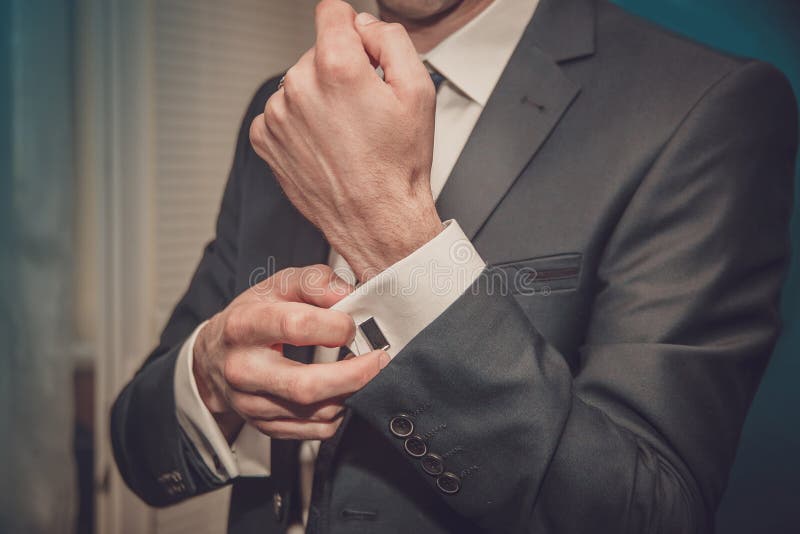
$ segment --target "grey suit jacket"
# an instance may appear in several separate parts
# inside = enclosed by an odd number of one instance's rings
[[[734,456],[741,426],[779,329],[778,299],[789,256],[789,224],[798,114],[787,80],[769,65],[727,56],[653,27],[603,0],[543,0],[490,99],[437,203],[441,219],[456,218],[481,254],[498,273],[537,272],[523,284],[498,285],[485,276],[407,346],[372,382],[348,400],[349,414],[338,435],[323,445],[318,462],[309,523],[310,532],[709,532]],[[273,257],[278,268],[324,262],[329,249],[319,233],[287,202],[269,170],[248,145],[247,127],[277,85],[273,79],[259,90],[245,116],[214,239],[208,246],[189,287],[166,326],[159,346],[117,399],[112,416],[112,438],[119,468],[130,487],[152,505],[167,505],[220,486],[179,428],[174,412],[173,371],[178,349],[193,329],[247,288],[250,274]],[[235,480],[229,521],[231,533],[280,532],[293,509],[297,442],[273,440],[271,478]],[[423,462],[406,451],[408,420],[430,456]],[[308,362],[310,350],[292,349],[288,356]],[[401,414],[407,421],[392,430],[390,422]]]

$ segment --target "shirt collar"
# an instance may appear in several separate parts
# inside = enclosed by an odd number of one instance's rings
[[[484,107],[531,18],[540,0],[494,0],[485,10],[467,24],[449,36],[421,58],[445,77],[447,81],[475,102]]]

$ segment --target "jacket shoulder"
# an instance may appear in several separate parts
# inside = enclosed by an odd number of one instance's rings
[[[692,79],[701,84],[710,80],[717,80],[751,60],[722,51],[654,23],[630,12],[606,0],[598,0],[596,4],[597,16],[596,36],[598,53],[608,56],[626,60],[625,64],[642,69],[649,66],[648,72],[660,72],[664,75]]]
[[[648,131],[656,141],[665,139],[699,103],[730,91],[740,96],[735,99],[727,99],[727,103],[758,102],[776,95],[781,108],[791,113],[795,108],[790,83],[780,71],[767,63],[727,53],[657,25],[625,10],[607,0],[596,0],[595,52],[593,66],[582,74],[582,81],[596,98],[593,102],[615,112],[636,126],[635,130]],[[722,99],[720,105],[727,104]]]

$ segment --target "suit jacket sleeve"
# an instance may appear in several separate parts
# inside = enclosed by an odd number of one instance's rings
[[[391,435],[388,422],[399,413],[407,413],[430,450],[444,456],[445,469],[461,478],[461,489],[453,495],[438,492],[457,513],[492,532],[709,532],[734,454],[743,420],[779,331],[778,297],[789,258],[788,224],[791,208],[797,114],[791,89],[781,74],[762,63],[747,63],[717,81],[689,111],[640,182],[607,243],[597,273],[597,290],[578,370],[573,374],[561,354],[544,339],[510,294],[500,294],[482,278],[400,352],[376,378],[347,402],[351,408],[391,441],[423,479],[436,488],[436,478],[424,473],[419,461],[404,452],[404,441]]]
[[[234,297],[241,182],[248,159],[257,157],[249,144],[249,126],[254,117],[260,113],[268,95],[274,91],[277,81],[273,79],[262,86],[253,99],[244,117],[238,136],[234,160],[218,217],[215,238],[207,245],[187,291],[175,308],[162,333],[158,347],[151,353],[144,364],[118,396],[111,413],[111,435],[115,459],[125,482],[144,501],[153,506],[164,506],[213,489],[223,484],[208,468],[189,438],[184,434],[177,420],[173,385],[175,365],[181,346],[199,324],[225,307]]]

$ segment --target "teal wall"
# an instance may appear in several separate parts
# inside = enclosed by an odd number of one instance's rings
[[[74,151],[73,142],[73,83],[75,68],[72,59],[72,10],[75,0],[0,0],[0,467],[0,533],[65,534],[73,532],[76,487],[73,459],[72,361],[71,343]]]
[[[783,303],[784,331],[749,414],[728,489],[718,514],[717,532],[721,534],[756,533],[774,534],[800,533],[800,257],[800,219],[797,208],[792,223],[794,251],[791,273],[785,287]],[[682,34],[720,49],[772,63],[787,74],[800,100],[800,0],[614,0],[622,7]],[[800,187],[795,188],[795,206]],[[800,165],[795,181],[800,181]]]
[[[11,227],[11,203],[10,199],[11,177],[11,77],[9,68],[11,43],[10,32],[10,7],[5,1],[0,0],[0,340],[4,343],[11,338],[10,309],[6,302],[12,299],[11,291],[12,285],[10,280],[11,262],[9,252],[11,245],[10,233]],[[6,435],[1,433],[10,428],[10,409],[5,407],[11,406],[13,401],[10,396],[9,383],[12,379],[11,375],[12,371],[9,360],[5,355],[4,349],[0,345],[0,440]],[[10,467],[6,459],[10,449],[0,442],[0,480],[5,481],[9,479]],[[0,530],[5,526],[4,511],[8,509],[5,482],[0,482]]]

